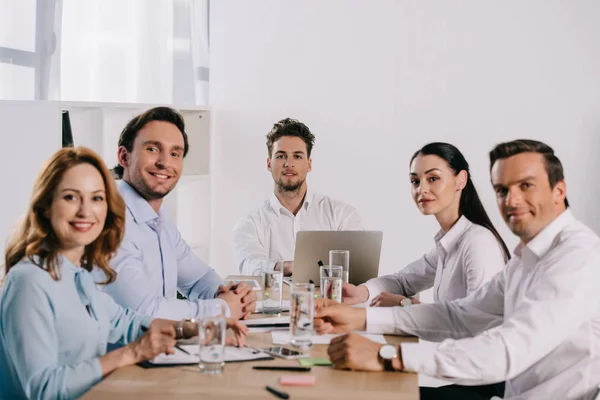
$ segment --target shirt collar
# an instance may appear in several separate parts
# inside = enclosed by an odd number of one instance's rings
[[[272,193],[269,199],[269,203],[273,211],[279,216],[281,215],[281,210],[283,209],[287,211],[284,206],[282,206],[279,200],[276,195]],[[311,191],[307,189],[302,207],[308,210],[313,199],[315,195]]]
[[[452,227],[449,231],[445,233],[441,230],[436,234],[435,239],[436,244],[438,244],[442,246],[444,250],[448,253],[456,246],[459,240],[463,235],[473,224],[470,220],[468,220],[463,214],[459,219]]]
[[[128,183],[121,179],[118,183],[119,190],[128,208],[137,224],[146,223],[155,220],[160,217],[161,213],[157,214],[147,201],[133,188]]]
[[[539,259],[543,258],[550,249],[557,235],[573,222],[576,220],[569,209],[567,209],[545,227],[525,246],[521,242],[514,250],[515,255],[520,257],[525,249],[527,249]]]

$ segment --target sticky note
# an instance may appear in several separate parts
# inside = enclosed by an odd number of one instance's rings
[[[323,357],[321,358],[307,358],[299,359],[299,361],[300,365],[305,366],[332,366],[332,364],[329,358]]]
[[[289,375],[281,376],[279,381],[280,385],[285,386],[314,386],[316,382],[316,377],[313,375],[308,375],[302,374],[304,375]]]

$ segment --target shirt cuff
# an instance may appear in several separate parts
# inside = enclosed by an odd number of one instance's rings
[[[366,302],[366,303],[370,304],[373,298],[374,298],[381,293],[385,291],[385,289],[382,285],[378,284],[377,278],[370,280],[363,284],[368,290],[369,294],[369,296]]]
[[[368,333],[387,334],[392,334],[395,332],[394,323],[394,307],[370,307],[366,309],[366,330]]]
[[[437,376],[437,369],[435,361],[435,354],[437,350],[437,346],[426,345],[418,343],[400,343],[401,348],[402,362],[405,370],[410,372],[423,373],[430,376]]]

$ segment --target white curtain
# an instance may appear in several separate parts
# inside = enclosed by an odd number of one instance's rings
[[[0,98],[27,98],[80,101],[178,104],[206,104],[208,96],[208,0],[0,0],[0,60]],[[7,57],[2,58],[3,48],[6,56],[10,49],[2,43],[3,36],[20,37],[21,27],[30,29],[33,14],[38,37],[50,44],[49,49],[34,56],[40,59],[40,79],[31,80],[29,66],[15,72],[15,64]],[[39,11],[23,15],[22,6],[15,7],[10,4],[21,2]],[[6,15],[12,21],[22,19],[24,23],[1,24]],[[45,18],[52,29],[38,32]],[[10,79],[5,73],[11,71]]]

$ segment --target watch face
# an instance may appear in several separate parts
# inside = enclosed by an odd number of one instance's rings
[[[400,304],[402,305],[400,306],[407,306],[412,305],[412,300],[409,298],[404,298],[405,299],[402,299]]]
[[[379,355],[384,359],[390,360],[396,357],[398,352],[397,348],[393,345],[388,344],[383,346],[382,346],[379,351]]]

